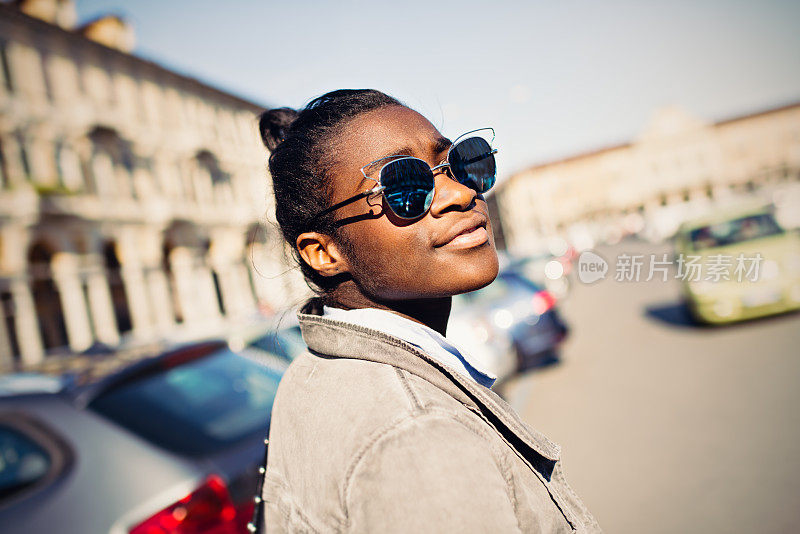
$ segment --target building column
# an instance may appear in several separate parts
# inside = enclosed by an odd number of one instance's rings
[[[293,286],[283,263],[275,257],[274,250],[263,245],[254,245],[253,260],[248,258],[247,267],[252,273],[258,307],[262,310],[266,308],[274,310],[280,309],[288,303],[293,293]]]
[[[241,300],[241,306],[244,314],[248,314],[247,313],[255,310],[255,298],[252,291],[247,268],[242,262],[237,262],[232,267]]]
[[[253,311],[254,305],[249,282],[245,268],[241,260],[231,264],[228,268],[230,284],[234,289],[236,297],[236,309],[239,316],[244,316]]]
[[[145,278],[146,289],[151,301],[153,310],[153,315],[157,331],[162,335],[167,335],[175,326],[175,319],[173,307],[173,303],[171,299],[171,290],[166,275],[161,267],[154,267],[146,271]]]
[[[119,275],[122,281],[130,315],[131,325],[131,336],[140,339],[146,339],[152,336],[154,328],[153,312],[157,306],[151,306],[151,302],[149,288],[145,279],[144,265],[152,261],[147,258],[147,249],[138,238],[138,230],[132,227],[122,227],[118,234],[116,244],[117,258],[119,262]]]
[[[44,357],[44,351],[35,306],[30,287],[24,278],[14,278],[9,285],[15,310],[15,325],[22,363],[27,364],[36,364],[42,361]]]
[[[105,273],[100,270],[89,273],[87,280],[88,298],[92,321],[97,339],[102,342],[108,345],[115,345],[119,343],[120,338],[115,316],[109,285]]]
[[[86,299],[81,278],[78,272],[77,258],[74,254],[66,252],[59,252],[54,255],[52,263],[53,280],[58,288],[68,337],[68,342],[71,349],[78,352],[86,349],[93,343],[93,337]]]
[[[250,262],[248,266],[253,278],[254,294],[258,308],[271,304],[265,296],[269,293],[266,287],[264,277],[265,277],[264,273],[257,269]],[[278,287],[278,291],[280,291],[280,287]]]
[[[30,179],[26,175],[20,157],[8,157],[11,155],[20,155],[20,141],[14,135],[8,135],[3,137],[3,150],[6,157],[4,162],[5,170],[8,174],[7,179],[8,183],[15,185],[28,183]]]
[[[237,278],[232,265],[222,265],[213,269],[217,274],[219,282],[226,317],[235,318],[241,316],[244,308]]]
[[[202,263],[195,268],[194,273],[197,287],[200,291],[200,295],[202,306],[203,320],[210,321],[220,320],[221,316],[221,311],[218,302],[216,290],[213,277],[212,270],[208,265]],[[223,302],[225,297],[223,277],[217,272],[220,286],[220,293],[222,294]]]
[[[139,338],[145,338],[151,335],[153,326],[150,313],[150,308],[148,296],[148,289],[146,285],[142,267],[134,262],[123,263],[120,267],[120,273],[124,286],[130,313],[132,326],[132,335]]]
[[[176,247],[170,254],[169,259],[180,309],[185,325],[195,325],[205,319],[204,307],[205,303],[202,295],[207,292],[205,285],[194,269],[194,259],[190,250],[184,247]]]

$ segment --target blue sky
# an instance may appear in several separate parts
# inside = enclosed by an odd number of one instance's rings
[[[345,0],[336,1],[198,0],[76,0],[81,21],[106,12],[121,14],[136,26],[137,54],[267,106],[300,106],[311,98],[335,88],[372,87],[386,91],[424,114],[448,136],[482,126],[493,125],[498,133],[500,174],[506,175],[525,166],[636,137],[659,106],[677,105],[700,117],[715,120],[800,100],[800,2],[792,1],[572,1],[495,2],[460,0],[390,2]]]

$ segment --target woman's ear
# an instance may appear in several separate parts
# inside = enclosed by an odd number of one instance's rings
[[[349,272],[350,269],[346,259],[339,248],[330,236],[316,232],[307,232],[299,235],[296,242],[296,245],[302,259],[312,268],[323,276],[335,276],[344,273]]]

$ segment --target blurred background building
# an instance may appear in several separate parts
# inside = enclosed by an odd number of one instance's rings
[[[761,196],[765,202],[774,202],[780,221],[789,229],[800,225],[800,102],[789,105],[712,123],[693,116],[676,107],[659,109],[641,134],[630,142],[536,165],[514,175],[498,185],[496,195],[499,215],[503,223],[504,241],[510,251],[521,254],[538,252],[537,248],[549,238],[564,238],[580,249],[592,247],[596,242],[615,242],[626,235],[637,234],[652,241],[659,241],[672,235],[683,220],[703,213],[715,205],[744,196]]]
[[[83,350],[97,343],[113,346],[126,342],[211,332],[228,321],[284,304],[298,289],[298,279],[280,275],[287,270],[264,213],[270,213],[264,149],[258,138],[256,115],[262,107],[133,55],[133,30],[118,16],[101,17],[78,28],[72,0],[29,0],[0,4],[0,310],[0,368],[40,361],[46,354]]]

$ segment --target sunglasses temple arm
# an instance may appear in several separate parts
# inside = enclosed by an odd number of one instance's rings
[[[317,219],[351,203],[355,202],[363,198],[382,192],[386,187],[378,185],[379,186],[351,197],[329,207],[314,216],[312,220]]]

